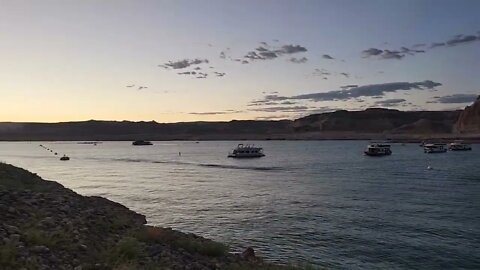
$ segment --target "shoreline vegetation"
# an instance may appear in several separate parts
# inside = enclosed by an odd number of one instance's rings
[[[171,229],[146,225],[145,216],[137,213],[120,204],[101,197],[80,195],[56,182],[45,180],[35,174],[8,164],[0,163],[0,269],[73,269],[77,270],[96,269],[116,269],[120,270],[139,269],[224,269],[240,270],[245,269],[315,269],[310,266],[292,266],[269,263],[256,256],[253,248],[248,248],[241,254],[231,254],[226,245],[192,234],[185,233]]]

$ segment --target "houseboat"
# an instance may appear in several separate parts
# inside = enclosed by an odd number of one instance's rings
[[[470,144],[465,143],[462,141],[455,141],[452,143],[450,143],[448,149],[451,151],[468,151],[472,150],[472,148]]]
[[[430,143],[424,145],[424,153],[443,153],[447,152],[447,148],[446,144],[442,143]]]
[[[228,155],[228,157],[235,158],[257,158],[265,156],[263,152],[263,148],[254,146],[255,145],[250,145],[238,144],[238,146],[231,151]]]
[[[389,144],[373,143],[371,144],[369,144],[364,152],[365,155],[370,156],[382,156],[391,155],[392,153],[391,149]]]
[[[137,146],[144,146],[151,145],[153,144],[149,141],[139,140],[135,141],[132,144],[132,145]]]

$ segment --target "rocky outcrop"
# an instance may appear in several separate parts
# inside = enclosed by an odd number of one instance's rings
[[[143,225],[147,222],[144,216],[134,212],[122,205],[100,197],[84,197],[55,182],[46,181],[27,171],[0,162],[0,270],[16,269],[100,269],[104,270],[109,269],[286,269],[285,267],[268,264],[253,256],[246,257],[229,253],[225,245],[191,234],[187,234],[170,229]],[[252,254],[253,249],[247,251]]]
[[[454,127],[455,132],[460,133],[480,134],[480,95],[475,102],[471,106],[467,106],[462,112],[459,117]]]

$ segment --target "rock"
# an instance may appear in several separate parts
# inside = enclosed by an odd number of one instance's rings
[[[40,245],[41,246],[35,246],[31,248],[32,252],[37,253],[45,253],[50,251],[49,248],[48,248],[44,246]]]
[[[9,239],[11,243],[15,243],[19,242],[20,238],[20,235],[18,234],[11,234],[9,238]]]
[[[19,231],[18,227],[10,225],[4,225],[4,227],[10,235],[11,234],[15,234],[19,232]]]
[[[241,255],[242,259],[247,260],[252,260],[256,259],[255,252],[253,248],[252,247],[248,247],[245,251],[243,251]]]
[[[79,247],[79,249],[83,251],[87,251],[88,249],[88,247],[86,245],[82,244],[80,244]]]
[[[457,122],[455,124],[455,131],[458,133],[476,133],[476,134],[480,133],[480,95],[475,102],[471,106],[467,106],[462,112],[458,118]]]

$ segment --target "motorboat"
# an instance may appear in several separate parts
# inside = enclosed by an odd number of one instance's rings
[[[364,152],[365,155],[372,156],[382,156],[391,155],[392,153],[391,149],[389,144],[376,143],[372,143],[370,144],[369,144]]]
[[[67,156],[65,155],[64,155],[59,159],[62,161],[67,161],[71,159]]]
[[[266,156],[263,152],[263,148],[261,147],[257,147],[253,145],[248,144],[246,145],[242,144],[238,144],[237,147],[232,150],[228,155],[228,157],[235,158],[256,158]]]
[[[136,140],[138,141],[134,141],[132,144],[132,145],[137,146],[144,146],[151,145],[153,144],[149,141],[141,140]]]
[[[442,143],[430,143],[424,145],[424,153],[443,153],[447,152],[447,148],[446,144]]]
[[[471,145],[463,142],[464,141],[458,140],[449,144],[448,149],[451,151],[468,151],[472,150],[472,149]]]

